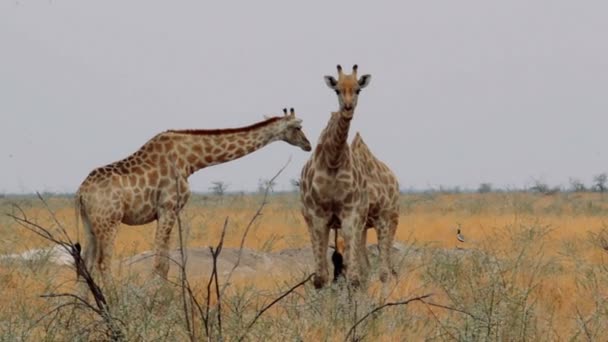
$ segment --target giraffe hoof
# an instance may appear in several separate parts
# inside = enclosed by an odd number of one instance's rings
[[[316,289],[320,289],[324,286],[326,281],[325,280],[323,277],[317,276],[315,275],[314,279],[313,280],[313,284]]]

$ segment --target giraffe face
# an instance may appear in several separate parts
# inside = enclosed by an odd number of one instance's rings
[[[361,90],[367,86],[371,80],[371,75],[366,74],[357,79],[357,65],[353,65],[353,72],[350,74],[344,74],[340,65],[337,66],[338,72],[338,77],[337,81],[333,76],[323,76],[328,87],[332,89],[336,92],[340,106],[340,111],[354,111],[357,104],[358,97]]]
[[[283,118],[283,123],[281,132],[280,139],[292,145],[300,147],[303,151],[311,151],[311,145],[309,141],[302,130],[302,120],[296,117],[293,107],[292,109],[291,107],[289,115],[286,109],[284,109],[285,116]]]

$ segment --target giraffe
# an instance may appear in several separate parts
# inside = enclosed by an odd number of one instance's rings
[[[365,263],[369,267],[366,244],[368,228],[375,227],[377,233],[380,259],[380,278],[383,282],[387,280],[389,271],[394,274],[391,264],[391,254],[394,237],[398,225],[399,211],[399,188],[397,178],[387,165],[376,158],[364,142],[361,135],[357,132],[351,144],[351,151],[355,158],[361,162],[368,190],[369,210],[361,243],[361,251]],[[371,76],[366,79],[356,80],[357,65],[353,65],[353,75],[343,75],[338,67],[339,76],[337,81],[331,76],[325,76],[326,84],[336,92],[340,106],[354,111],[357,104],[358,94],[361,88],[357,87],[357,83],[369,83]]]
[[[142,146],[139,150],[124,159],[93,170],[79,187],[76,196],[76,210],[83,222],[87,242],[84,253],[84,258],[89,270],[98,269],[104,282],[109,278],[113,246],[119,224],[140,225],[157,220],[157,225],[154,243],[155,254],[154,267],[156,274],[164,278],[168,276],[169,264],[168,254],[171,231],[179,213],[186,203],[190,195],[188,177],[202,168],[227,162],[245,156],[275,141],[281,140],[307,151],[311,151],[311,145],[302,130],[302,120],[297,117],[292,107],[289,114],[285,108],[283,116],[272,117],[246,127],[210,130],[169,130],[156,135]]]
[[[342,68],[338,65],[338,81],[329,75],[325,77],[326,82],[340,97],[340,110],[332,113],[326,127],[322,132],[315,150],[304,166],[301,173],[300,192],[303,216],[308,226],[315,262],[315,275],[313,281],[315,288],[321,288],[327,283],[329,276],[327,257],[328,242],[330,229],[341,227],[345,248],[344,254],[346,273],[350,283],[354,286],[360,285],[362,275],[360,246],[368,210],[368,197],[366,189],[366,179],[360,163],[347,143],[348,134],[359,92],[369,83],[371,75],[364,75],[357,79],[357,67],[354,65],[352,74],[347,75],[342,72]]]
[[[375,227],[378,239],[380,266],[379,278],[383,282],[387,281],[389,272],[395,274],[391,259],[392,246],[398,224],[399,214],[399,185],[396,177],[387,165],[375,157],[363,140],[359,132],[357,132],[350,146],[352,154],[361,164],[367,187],[369,207],[360,247],[366,266],[369,268],[366,245],[367,237],[367,229]],[[325,76],[326,84],[336,92],[340,106],[347,106],[354,111],[357,103],[357,97],[352,97],[352,93],[357,94],[361,89],[356,87],[356,78],[357,64],[353,68],[354,77],[342,76],[339,68],[339,77],[337,81],[332,76]],[[369,79],[363,82],[369,83]]]

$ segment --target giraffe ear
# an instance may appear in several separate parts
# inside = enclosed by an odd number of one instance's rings
[[[332,76],[324,76],[325,83],[326,83],[329,88],[334,89],[336,88],[337,83],[336,79]]]
[[[360,89],[364,88],[370,83],[371,79],[371,75],[369,74],[365,74],[360,77],[358,81]]]

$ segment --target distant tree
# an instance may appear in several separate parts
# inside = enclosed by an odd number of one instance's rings
[[[570,186],[569,190],[573,192],[583,192],[587,191],[587,189],[585,185],[579,180],[578,179],[570,178],[569,180]]]
[[[594,184],[593,187],[595,191],[602,193],[606,191],[607,190],[607,186],[606,184],[608,180],[608,174],[604,173],[602,173],[595,176],[594,176],[593,180]]]
[[[228,184],[222,181],[214,181],[213,180],[212,185],[209,189],[211,190],[214,195],[219,196],[223,196],[225,193],[228,187]]]
[[[266,191],[267,188],[269,192],[274,192],[274,189],[276,185],[276,181],[271,180],[267,179],[259,179],[258,184],[258,192],[261,193],[265,193]]]
[[[440,185],[439,188],[438,192],[444,194],[458,194],[462,192],[461,188],[458,186],[451,187],[447,186]]]
[[[537,179],[535,179],[534,181],[533,179],[533,184],[529,189],[529,191],[543,194],[549,192],[549,186],[545,183]]]
[[[488,193],[492,192],[493,188],[491,183],[481,183],[478,188],[477,192],[480,193]]]
[[[558,187],[551,188],[545,183],[539,180],[534,180],[534,185],[528,189],[530,191],[546,195],[551,195],[560,192],[560,188]]]

